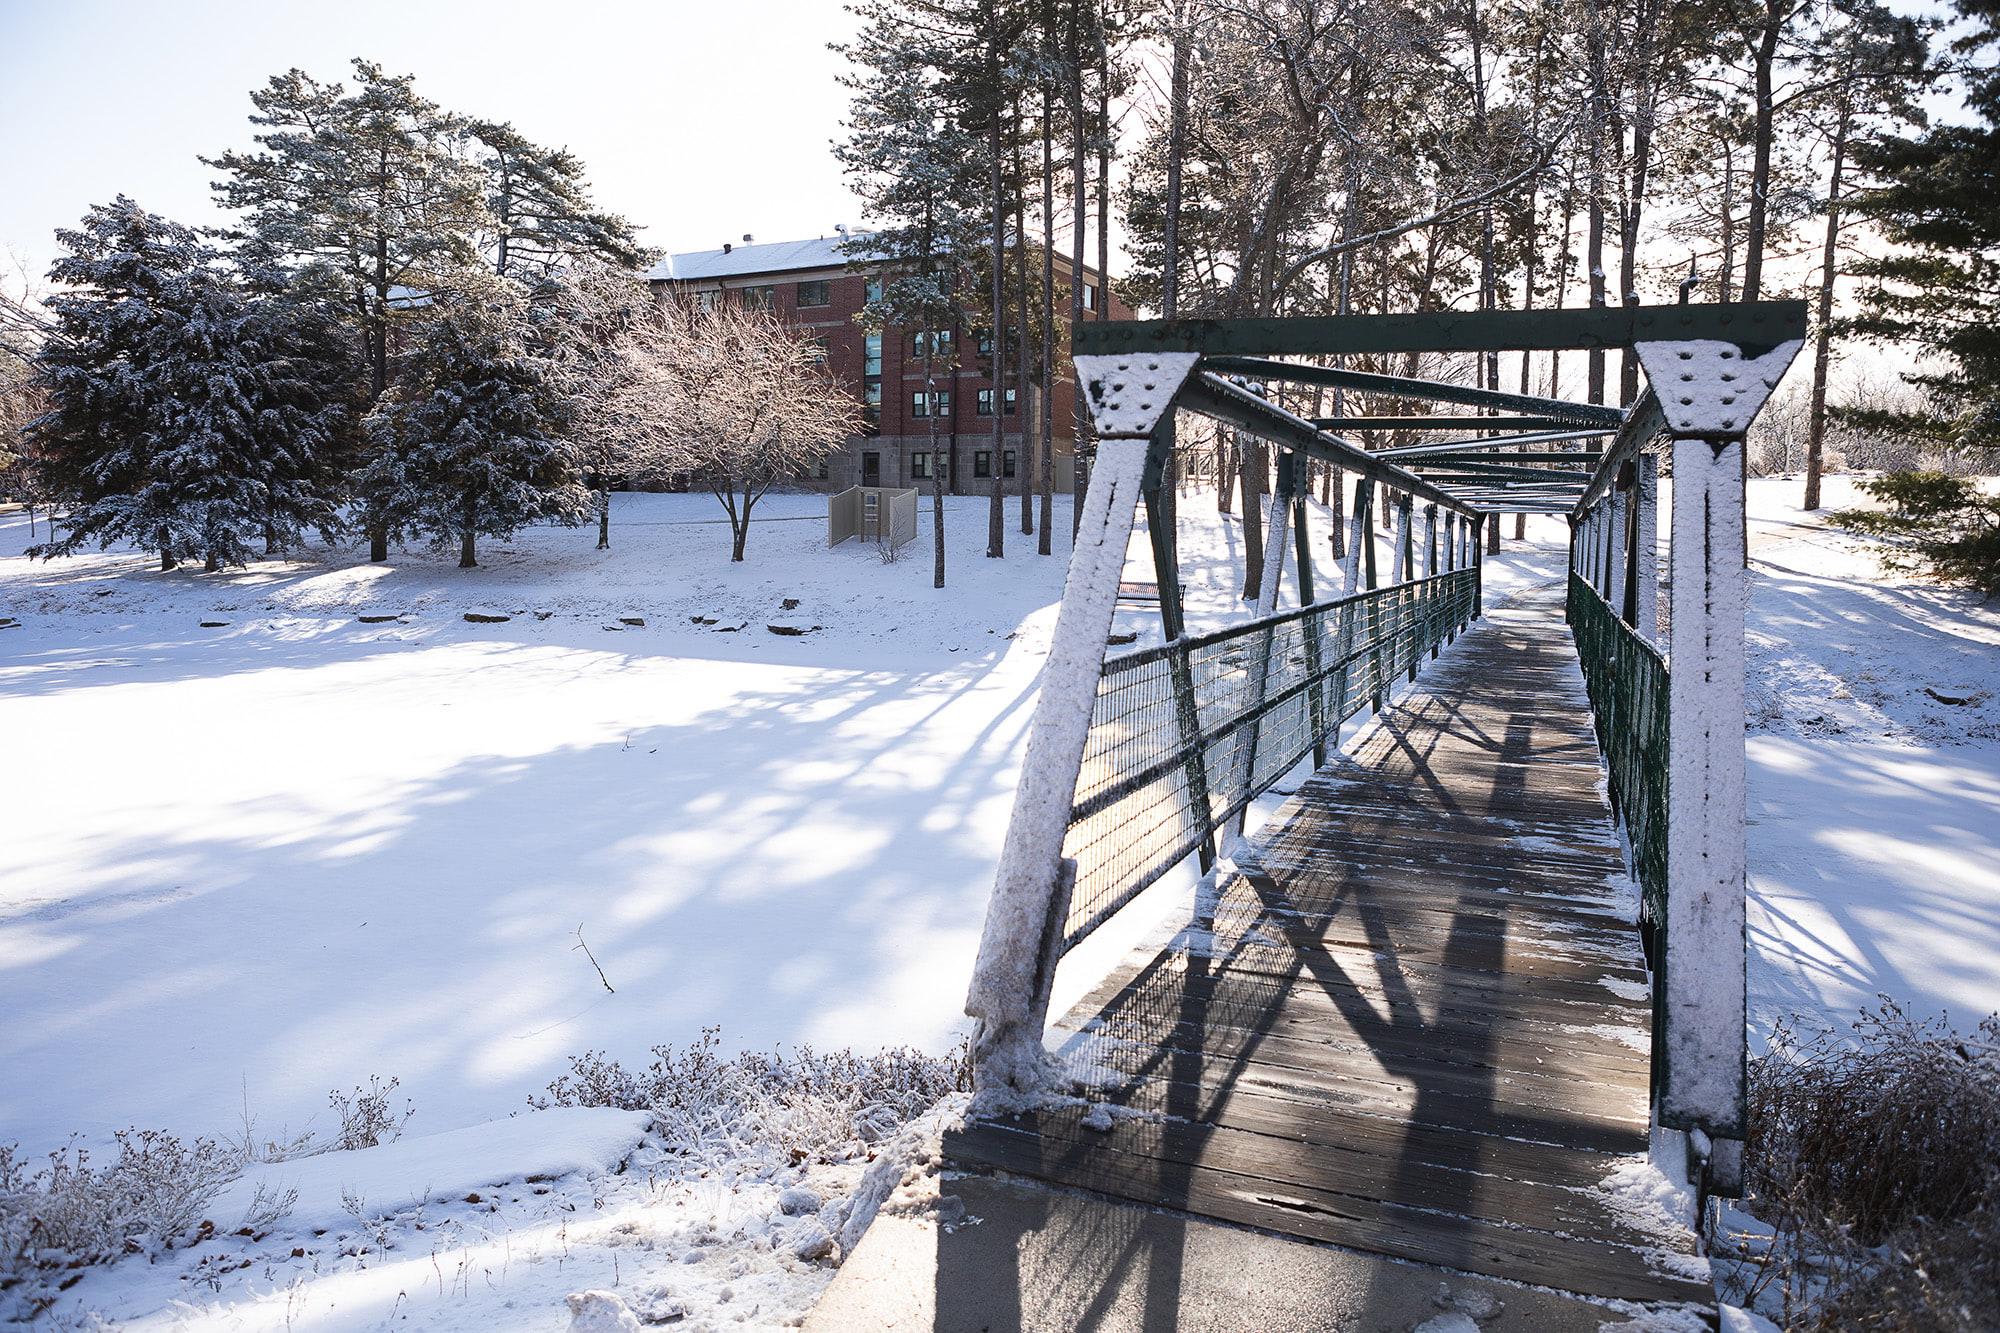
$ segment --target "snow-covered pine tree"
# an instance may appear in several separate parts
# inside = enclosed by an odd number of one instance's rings
[[[588,256],[617,267],[636,268],[649,261],[649,252],[639,244],[631,224],[623,217],[600,210],[591,202],[581,160],[565,149],[548,149],[530,141],[510,123],[475,121],[464,132],[478,148],[479,163],[486,176],[486,203],[493,229],[489,250],[496,274],[525,283],[538,282]]]
[[[93,207],[80,228],[57,233],[68,251],[49,275],[61,288],[48,301],[55,323],[35,363],[49,409],[30,426],[42,491],[66,510],[66,534],[30,551],[45,558],[122,540],[159,554],[163,570],[197,557],[210,569],[247,563],[258,538],[270,549],[288,544],[309,528],[330,537],[338,526],[339,481],[344,448],[352,437],[354,407],[341,345],[329,316],[307,300],[246,294],[195,231],[148,212],[123,195],[110,205]]]
[[[457,543],[460,568],[475,568],[477,537],[509,538],[523,526],[538,522],[581,523],[593,510],[575,446],[565,435],[571,406],[554,363],[531,344],[525,300],[498,284],[483,293],[445,297],[396,382],[364,422],[372,458],[357,474],[356,487],[373,521],[398,539],[422,538],[441,548]]]
[[[245,212],[244,251],[252,263],[292,269],[302,289],[321,292],[358,328],[367,361],[367,394],[372,403],[387,391],[391,378],[391,329],[428,318],[431,299],[484,274],[476,238],[492,231],[483,172],[459,153],[462,123],[414,91],[412,76],[387,74],[378,63],[355,59],[353,87],[321,82],[294,68],[251,94],[262,152],[229,152],[202,161],[228,174],[213,185],[222,204]],[[387,532],[370,519],[370,559],[387,559]]]
[[[936,445],[939,371],[945,372],[955,390],[960,365],[956,337],[946,347],[938,335],[962,327],[967,309],[979,304],[968,261],[978,250],[987,222],[988,149],[942,74],[966,61],[982,62],[980,6],[951,0],[865,0],[853,7],[862,29],[840,50],[855,70],[841,79],[852,95],[847,135],[834,151],[877,230],[848,242],[848,253],[859,262],[888,264],[876,298],[863,310],[862,321],[873,329],[893,325],[915,329],[924,376],[934,509],[934,587],[945,584],[944,494],[946,478],[960,475],[955,456],[941,466]]]

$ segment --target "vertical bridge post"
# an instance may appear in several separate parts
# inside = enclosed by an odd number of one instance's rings
[[[1672,450],[1671,571],[1675,597],[1669,643],[1667,903],[1661,942],[1661,1001],[1655,1005],[1664,1061],[1655,1102],[1659,1125],[1688,1132],[1690,1176],[1715,1193],[1740,1194],[1746,1116],[1744,626],[1746,586],[1741,478],[1746,430],[1801,346],[1797,340],[1755,349],[1717,340],[1638,342],[1634,347],[1664,414]],[[1626,494],[1643,500],[1643,483]]]

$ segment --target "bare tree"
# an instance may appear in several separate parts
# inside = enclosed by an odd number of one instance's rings
[[[743,561],[753,506],[775,485],[811,472],[845,438],[859,429],[860,405],[828,374],[816,346],[763,310],[745,308],[725,299],[705,309],[671,304],[636,328],[648,339],[644,360],[629,363],[639,380],[628,389],[627,420],[646,420],[646,449],[711,489],[728,514],[732,531],[732,561]]]

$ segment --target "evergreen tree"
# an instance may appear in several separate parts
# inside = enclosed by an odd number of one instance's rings
[[[427,328],[398,381],[369,414],[365,424],[372,456],[355,481],[372,523],[398,539],[422,538],[439,547],[458,546],[460,568],[475,568],[477,537],[507,538],[534,522],[580,523],[593,511],[576,447],[564,437],[571,407],[555,365],[530,344],[527,313],[522,299],[501,287],[484,294],[451,298]]]
[[[1906,249],[1861,264],[1857,271],[1876,279],[1856,328],[1867,335],[1901,341],[1942,359],[1942,366],[1905,377],[1928,393],[1925,409],[1846,414],[1857,424],[1955,446],[2000,447],[2000,190],[2000,62],[2000,0],[1957,0],[1958,13],[1970,28],[1956,44],[1971,123],[1939,125],[1917,136],[1882,136],[1855,144],[1856,163],[1884,183],[1854,196],[1855,212],[1878,223],[1889,240]]]
[[[597,209],[590,200],[582,162],[566,149],[549,149],[531,142],[510,123],[479,121],[469,125],[465,132],[480,149],[480,165],[486,177],[486,207],[492,218],[491,256],[498,275],[526,283],[541,280],[587,256],[618,267],[635,268],[649,261],[649,252],[639,245],[631,224],[622,217]]]
[[[957,403],[958,347],[949,333],[963,326],[966,307],[978,308],[967,267],[988,226],[988,149],[940,73],[965,61],[983,62],[979,6],[950,0],[868,0],[852,7],[863,23],[855,39],[840,50],[858,71],[842,79],[853,92],[847,138],[836,145],[836,155],[878,229],[849,243],[856,258],[889,265],[878,295],[863,312],[863,322],[876,330],[891,324],[917,329],[925,388],[934,509],[934,587],[945,583],[944,495],[947,478],[957,487],[957,457],[941,457],[936,445],[940,372],[947,376],[949,401]]]
[[[391,383],[392,327],[425,317],[430,301],[466,282],[480,267],[476,236],[491,231],[483,172],[457,154],[461,124],[414,90],[412,76],[386,74],[378,63],[355,59],[353,89],[318,81],[295,68],[252,94],[261,153],[228,152],[204,162],[228,174],[213,186],[225,206],[245,211],[245,252],[253,263],[292,270],[300,287],[325,293],[359,330],[368,366],[368,398],[379,401]],[[386,560],[388,533],[370,525],[370,558]]]
[[[338,478],[354,415],[342,347],[330,319],[308,301],[246,294],[195,231],[159,217],[121,195],[112,205],[93,207],[80,228],[57,233],[69,253],[52,267],[51,278],[64,289],[49,299],[55,325],[36,362],[49,409],[30,426],[45,492],[67,511],[67,535],[32,549],[39,556],[69,554],[88,542],[126,541],[159,554],[163,570],[197,557],[210,569],[247,563],[257,537],[270,551],[313,529],[330,538],[338,525]]]

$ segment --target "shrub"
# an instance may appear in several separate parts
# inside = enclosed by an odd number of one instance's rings
[[[531,1106],[602,1106],[651,1111],[669,1147],[696,1160],[778,1157],[790,1163],[838,1161],[860,1156],[951,1091],[970,1088],[964,1045],[939,1058],[904,1046],[862,1056],[848,1050],[821,1053],[803,1045],[790,1052],[748,1052],[726,1058],[720,1052],[720,1028],[709,1027],[688,1047],[654,1046],[648,1067],[636,1072],[595,1050],[570,1058],[571,1070],[548,1084],[548,1098],[529,1098]]]
[[[1746,1163],[1752,1207],[1776,1232],[1749,1270],[1745,1299],[1767,1293],[1782,1306],[1789,1328],[1982,1329],[2000,1304],[2000,1016],[1988,1017],[1971,1037],[1955,1034],[1941,1022],[1915,1021],[1886,999],[1879,1011],[1864,1014],[1851,1035],[1779,1025],[1768,1053],[1750,1066]]]
[[[329,1104],[339,1117],[340,1125],[336,1143],[321,1151],[335,1150],[346,1151],[375,1147],[399,1138],[403,1126],[415,1112],[407,1101],[401,1113],[394,1112],[390,1104],[390,1096],[399,1085],[399,1078],[392,1076],[384,1085],[376,1075],[371,1075],[365,1090],[358,1084],[351,1093],[329,1092]]]
[[[1921,573],[1974,588],[1988,596],[2000,593],[2000,497],[1984,494],[1976,481],[1935,471],[1895,472],[1860,484],[1863,491],[1890,506],[1886,511],[1844,510],[1831,515],[1831,521],[1849,531],[1885,541],[1884,565],[1891,570]]]

